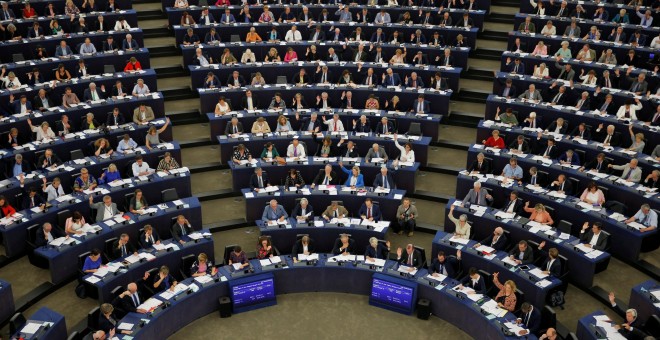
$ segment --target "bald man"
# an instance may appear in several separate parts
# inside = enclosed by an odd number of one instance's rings
[[[116,298],[120,300],[120,304],[123,310],[127,313],[133,312],[142,313],[146,313],[147,311],[138,307],[145,301],[141,295],[138,290],[138,285],[133,282],[127,285],[127,290],[122,293]]]

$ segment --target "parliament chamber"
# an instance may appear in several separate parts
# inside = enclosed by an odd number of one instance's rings
[[[660,339],[660,144],[660,0],[358,0],[32,0],[0,3],[0,339],[158,339],[358,337],[480,339]]]

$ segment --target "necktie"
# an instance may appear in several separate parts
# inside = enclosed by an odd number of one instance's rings
[[[583,100],[579,100],[577,107],[579,109],[580,109],[584,101]]]
[[[561,96],[561,93],[559,93],[554,97],[553,102],[556,103],[557,103]],[[564,76],[565,78],[565,75]]]
[[[313,39],[311,40],[316,41],[318,37],[318,33],[317,31],[314,35]]]
[[[334,217],[338,217],[338,211],[336,210],[334,210]]]
[[[598,162],[596,169],[598,172],[600,171],[602,163],[600,162]]]
[[[127,255],[126,246],[124,245],[122,245],[122,256],[126,256]]]
[[[444,275],[445,271],[444,268],[444,264],[440,263],[440,267],[439,272]]]
[[[137,292],[136,294],[132,294],[132,299],[136,308],[139,306],[139,301],[137,297]]]
[[[528,23],[526,23],[525,28],[525,29],[523,30],[528,31]]]
[[[294,157],[297,157],[298,153],[297,152],[297,147],[294,146],[293,148],[294,150]]]
[[[544,156],[549,156],[551,148],[551,146],[548,146],[544,154]]]
[[[34,208],[35,204],[34,202],[34,198],[32,196],[31,201],[31,208]]]
[[[323,183],[324,185],[328,185],[329,184],[329,180],[328,176],[326,176]]]
[[[394,85],[393,78],[393,76],[390,76],[390,85]]]
[[[602,106],[600,111],[605,112],[606,112],[607,106],[608,108],[608,103],[604,103]]]
[[[564,186],[565,182],[562,182],[560,186],[560,191],[564,191]]]
[[[532,176],[531,180],[531,184],[534,185],[536,184],[536,175],[535,175],[533,176]]]
[[[649,219],[650,213],[648,214],[646,214],[644,218],[643,220],[642,218],[641,224],[647,226],[648,221]]]
[[[383,176],[383,185],[385,189],[388,189],[389,188],[389,184],[387,180],[387,177],[385,176]]]
[[[476,204],[479,205],[481,205],[481,197],[479,193],[477,193],[477,200]]]
[[[263,188],[263,181],[261,176],[258,176],[258,180],[259,188]]]
[[[185,236],[186,234],[186,230],[184,225],[180,225],[181,230],[182,232],[182,236]]]
[[[628,173],[626,175],[624,179],[627,180],[631,178],[632,173],[634,169],[633,168],[629,168],[628,171]]]
[[[367,219],[371,218],[371,208],[368,208],[367,215]]]
[[[410,266],[414,265],[413,264],[412,254],[410,254],[408,258],[408,265]]]
[[[563,8],[561,9],[560,10],[558,14],[559,17],[561,17],[563,12]]]
[[[385,123],[383,126],[383,134],[387,134],[387,126]]]
[[[235,126],[233,127],[234,133],[235,134],[237,134],[238,133],[237,126]]]
[[[604,144],[608,144],[609,143],[611,139],[611,135],[608,134],[605,140],[604,139]]]
[[[338,125],[337,123],[339,122],[333,122],[333,131],[335,131],[336,133],[337,129],[337,125]]]
[[[636,82],[633,86],[631,93],[632,92],[637,92],[638,86],[639,88],[639,82]]]
[[[516,64],[514,68],[514,72],[517,73],[518,73],[518,65]]]
[[[417,112],[421,112],[423,111],[422,109],[422,105],[423,107],[422,103],[418,103],[418,104]]]
[[[656,113],[651,121],[653,123],[657,121],[658,119],[659,117],[660,119],[660,112],[659,112],[657,113]]]

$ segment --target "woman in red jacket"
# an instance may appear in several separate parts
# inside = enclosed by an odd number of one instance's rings
[[[131,57],[124,69],[124,72],[135,71],[142,70],[141,64],[140,63],[135,57]]]
[[[4,196],[0,195],[0,217],[10,217],[16,213],[16,210],[9,204],[7,200]]]
[[[487,147],[491,147],[500,149],[504,149],[505,147],[504,139],[499,137],[499,131],[497,130],[493,130],[492,132],[492,136],[488,138],[489,139],[483,141],[483,144]]]

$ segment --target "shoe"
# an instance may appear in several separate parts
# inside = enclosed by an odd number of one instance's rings
[[[397,235],[402,235],[403,233],[403,231],[399,231],[398,233],[397,231]]]
[[[412,231],[408,233],[408,237],[409,237],[413,236],[413,232]]]

